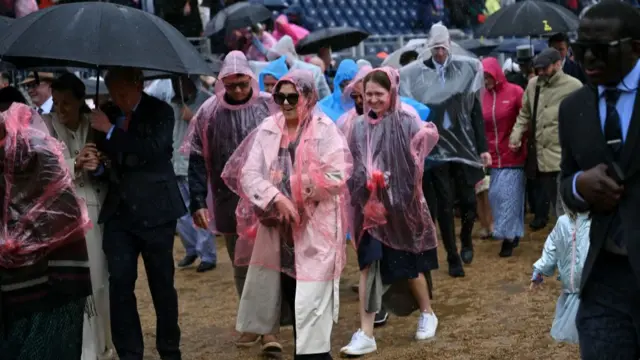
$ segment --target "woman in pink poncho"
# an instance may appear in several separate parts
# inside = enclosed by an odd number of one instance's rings
[[[273,97],[282,111],[268,118],[247,138],[230,159],[223,174],[224,181],[242,197],[236,212],[240,237],[236,247],[236,263],[250,265],[239,311],[239,318],[244,313],[255,313],[257,308],[248,306],[245,300],[255,298],[263,300],[262,308],[270,308],[263,316],[280,309],[280,294],[290,305],[290,309],[294,314],[295,359],[330,359],[330,338],[333,322],[337,321],[339,304],[339,278],[345,264],[345,231],[347,196],[346,182],[351,172],[351,158],[346,141],[334,123],[323,114],[314,110],[318,100],[312,73],[302,70],[294,70],[276,84]],[[279,325],[277,316],[271,316],[273,329]]]
[[[353,176],[349,181],[353,219],[350,229],[355,240],[361,273],[359,289],[360,296],[361,328],[353,336],[350,343],[340,351],[346,355],[362,355],[377,351],[377,346],[373,334],[375,313],[380,310],[383,303],[386,309],[400,316],[406,316],[419,309],[420,315],[415,337],[418,341],[434,337],[437,324],[437,319],[431,307],[425,274],[438,267],[436,250],[437,242],[435,228],[421,188],[424,159],[437,143],[438,135],[435,125],[421,122],[415,111],[408,111],[401,103],[398,92],[399,75],[396,69],[386,67],[369,72],[363,79],[364,99],[364,114],[352,120],[348,141],[354,160]]]

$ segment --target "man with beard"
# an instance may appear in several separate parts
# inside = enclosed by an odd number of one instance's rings
[[[473,247],[471,234],[476,216],[476,207],[475,184],[485,177],[481,167],[490,165],[491,157],[488,152],[479,93],[483,86],[481,64],[475,59],[450,54],[451,42],[448,29],[439,23],[431,27],[428,45],[432,57],[424,61],[415,61],[401,69],[400,94],[427,105],[431,110],[429,118],[438,128],[440,140],[428,158],[434,165],[425,173],[432,196],[425,194],[431,201],[434,197],[436,205],[432,214],[437,218],[446,250],[450,277],[461,277],[465,275],[462,263],[471,264],[473,257]],[[462,222],[460,235],[462,247],[459,255],[456,246],[453,206],[456,196],[460,203]],[[455,192],[451,190],[454,183]]]
[[[605,360],[609,359],[634,360],[640,358],[640,254],[638,211],[640,200],[640,162],[638,158],[640,131],[638,88],[640,78],[640,13],[627,2],[605,0],[589,8],[580,23],[577,42],[572,45],[577,61],[582,64],[590,84],[568,96],[559,107],[559,135],[562,143],[561,194],[568,208],[577,212],[589,211],[592,217],[589,251],[585,263],[580,286],[581,301],[576,318],[582,360]]]
[[[534,132],[529,140],[533,142],[529,148],[530,154],[525,169],[528,178],[536,178],[547,197],[538,197],[538,201],[546,201],[535,205],[536,217],[535,222],[547,223],[549,202],[556,216],[563,215],[562,207],[557,195],[558,191],[561,152],[559,139],[557,134],[558,128],[558,109],[560,102],[570,94],[581,87],[582,83],[575,78],[564,73],[562,69],[562,56],[555,48],[547,48],[534,58],[533,64],[538,76],[531,79],[524,93],[521,110],[510,136],[510,147],[512,151],[520,151],[523,134],[529,129]],[[499,256],[507,257],[511,255],[513,248],[513,243],[504,242]]]

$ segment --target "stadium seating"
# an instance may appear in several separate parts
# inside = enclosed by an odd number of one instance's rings
[[[418,8],[418,0],[292,0],[289,4],[300,4],[306,16],[317,29],[326,27],[345,26],[352,26],[361,28],[373,34],[384,35],[402,34],[413,33],[413,28],[419,19]],[[385,48],[373,50],[385,51]]]

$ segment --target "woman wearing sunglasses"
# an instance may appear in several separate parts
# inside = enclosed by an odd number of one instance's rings
[[[333,322],[337,321],[339,304],[339,278],[346,261],[345,249],[347,192],[346,182],[350,175],[352,162],[346,141],[331,119],[315,109],[318,99],[312,74],[303,70],[294,70],[275,85],[273,99],[280,108],[280,112],[268,118],[249,136],[232,156],[223,173],[223,180],[242,198],[236,212],[240,238],[237,244],[237,261],[243,260],[250,266],[240,306],[239,313],[255,313],[255,309],[245,305],[244,298],[259,298],[277,312],[280,308],[280,293],[294,314],[295,359],[330,359],[330,338]],[[274,329],[279,325],[277,317],[271,317]]]
[[[353,175],[349,182],[349,187],[354,217],[351,230],[356,244],[361,275],[359,288],[361,328],[353,336],[349,344],[340,350],[343,355],[358,356],[374,352],[378,349],[373,334],[375,314],[384,305],[386,309],[400,316],[407,316],[419,309],[420,315],[415,337],[418,341],[434,337],[437,326],[437,319],[431,307],[430,298],[425,274],[438,267],[436,231],[422,191],[422,180],[424,161],[439,139],[436,127],[431,123],[424,123],[410,106],[402,104],[398,95],[399,73],[392,68],[384,67],[370,72],[363,79],[364,114],[354,119],[349,134],[348,140],[354,163]]]

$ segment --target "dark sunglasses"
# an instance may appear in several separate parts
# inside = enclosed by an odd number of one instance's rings
[[[350,95],[351,99],[355,100],[353,101],[362,100],[363,96],[360,94],[355,93],[351,93]]]
[[[232,91],[236,89],[237,88],[241,90],[246,90],[250,85],[250,83],[246,81],[244,82],[230,83],[224,85],[226,90],[228,91]]]
[[[290,105],[295,105],[298,103],[299,99],[299,94],[295,93],[291,93],[287,94],[278,92],[273,95],[274,102],[279,105],[283,105],[285,103],[285,99]]]
[[[616,47],[624,43],[633,40],[629,37],[625,38],[608,42],[603,42],[583,41],[577,40],[571,43],[571,48],[575,58],[581,62],[584,58],[585,54],[590,50],[593,56],[599,59],[607,59],[609,52],[612,48]]]

